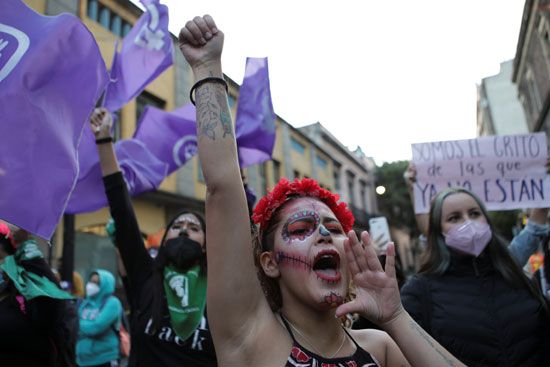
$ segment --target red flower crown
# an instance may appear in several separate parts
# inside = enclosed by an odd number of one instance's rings
[[[254,209],[252,219],[255,223],[260,225],[260,230],[264,231],[267,227],[275,211],[288,200],[289,196],[312,197],[317,198],[328,206],[333,212],[341,224],[346,233],[352,229],[354,222],[354,216],[345,203],[338,203],[339,195],[331,193],[330,191],[320,187],[316,180],[307,178],[301,179],[296,179],[292,182],[285,178],[282,178],[273,189],[272,191],[262,198],[260,200]]]

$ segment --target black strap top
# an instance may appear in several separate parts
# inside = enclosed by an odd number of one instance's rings
[[[361,348],[345,328],[343,328],[348,336],[356,346],[356,350],[352,356],[335,358],[325,358],[314,353],[306,349],[297,342],[287,321],[281,313],[281,318],[293,341],[293,344],[290,355],[284,367],[378,367],[380,366],[374,358],[368,352]]]

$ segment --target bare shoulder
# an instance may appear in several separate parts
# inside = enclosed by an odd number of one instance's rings
[[[385,332],[380,330],[374,329],[362,329],[360,330],[348,330],[350,334],[355,340],[359,346],[361,346],[364,350],[368,352],[378,361],[384,364],[386,357],[386,351],[389,344],[393,343],[393,341],[389,335]]]

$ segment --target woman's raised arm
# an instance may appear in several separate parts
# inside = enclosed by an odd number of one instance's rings
[[[196,84],[193,89],[197,112],[197,132],[199,156],[207,188],[206,207],[207,230],[206,235],[208,270],[208,288],[207,295],[208,315],[217,349],[219,344],[228,341],[238,342],[242,336],[238,334],[245,326],[247,322],[253,323],[261,302],[266,304],[265,308],[269,310],[257,279],[253,258],[248,209],[238,162],[235,134],[227,99],[227,85],[223,79],[221,60],[224,36],[209,15],[188,21],[179,34],[180,49],[193,70]]]

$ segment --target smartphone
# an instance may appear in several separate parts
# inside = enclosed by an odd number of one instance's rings
[[[369,232],[372,242],[376,247],[380,251],[385,251],[389,242],[391,241],[390,233],[388,223],[386,217],[380,216],[382,217],[376,217],[369,219],[369,225],[370,229]]]

